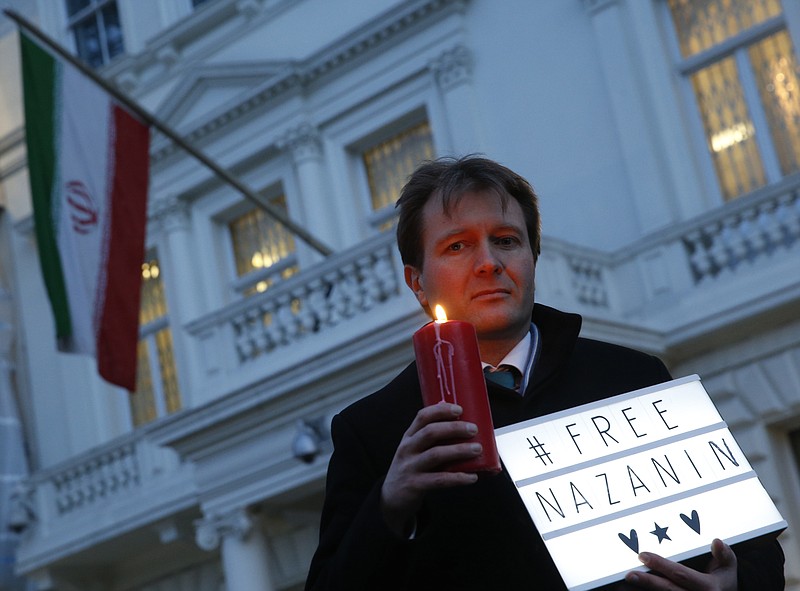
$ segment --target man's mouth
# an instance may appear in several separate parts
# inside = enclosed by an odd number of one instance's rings
[[[497,296],[498,297],[508,295],[510,294],[510,291],[506,289],[502,289],[498,288],[498,289],[485,290],[478,292],[474,294],[473,299],[486,298]]]

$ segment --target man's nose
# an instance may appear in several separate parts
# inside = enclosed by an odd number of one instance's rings
[[[482,244],[478,249],[476,253],[475,267],[476,273],[480,274],[493,273],[500,273],[503,267],[502,262],[497,255],[491,244]]]

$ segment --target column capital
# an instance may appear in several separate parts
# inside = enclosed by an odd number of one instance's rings
[[[452,48],[443,52],[440,56],[432,60],[429,64],[429,66],[439,86],[444,90],[449,90],[463,84],[471,81],[474,62],[471,51],[466,46],[459,44]]]
[[[246,539],[254,527],[253,518],[245,508],[239,508],[224,514],[213,514],[205,517],[195,522],[196,533],[195,538],[197,545],[202,549],[208,551],[216,549],[220,544],[223,538],[230,536],[240,540]]]
[[[174,195],[167,195],[153,200],[149,207],[149,218],[154,221],[157,228],[162,231],[168,233],[179,230],[188,230],[190,225],[190,207],[187,202]]]
[[[291,151],[295,163],[299,163],[309,160],[320,160],[322,156],[322,144],[320,135],[318,129],[307,121],[297,126],[288,130],[278,139],[277,143],[278,149]]]

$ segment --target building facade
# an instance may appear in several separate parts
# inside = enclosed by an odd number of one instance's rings
[[[2,488],[15,524],[16,574],[35,590],[300,590],[316,543],[333,414],[383,385],[412,360],[411,335],[426,319],[404,284],[393,235],[394,201],[407,174],[426,157],[482,153],[524,174],[540,193],[544,249],[538,266],[537,301],[584,315],[584,334],[660,355],[675,377],[698,374],[789,526],[780,538],[787,556],[787,588],[800,589],[800,282],[800,3],[787,0],[503,0],[38,0],[0,2],[17,10],[243,183],[254,193],[246,197],[160,133],[153,133],[137,388],[133,396],[98,380],[92,359],[56,353],[53,323],[39,268],[28,187],[16,29],[8,18],[0,21],[0,225],[1,238],[0,387],[21,419],[27,453]],[[276,222],[266,209],[279,210],[325,245],[318,249]]]

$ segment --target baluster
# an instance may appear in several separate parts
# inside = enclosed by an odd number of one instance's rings
[[[361,291],[362,295],[361,302],[361,310],[365,311],[370,309],[381,300],[381,289],[380,284],[376,276],[373,264],[373,258],[368,255],[359,259],[357,263],[357,267],[358,273],[361,278]]]
[[[331,290],[328,298],[329,302],[329,320],[330,326],[336,326],[344,317],[344,312],[347,304],[344,290],[341,285],[342,279],[339,272],[335,270],[325,274],[324,278],[331,286]]]
[[[712,264],[711,274],[717,277],[721,273],[727,269],[730,263],[730,255],[726,243],[726,237],[727,227],[719,222],[714,222],[706,227],[704,231],[710,242],[708,249],[708,254]]]
[[[276,342],[270,330],[274,319],[273,307],[271,301],[262,301],[253,308],[248,311],[249,323],[249,333],[252,346],[252,356],[247,360],[252,360],[260,355],[269,351],[274,348]]]
[[[684,236],[682,240],[695,283],[699,283],[703,281],[709,272],[711,267],[711,263],[705,247],[703,243],[703,236],[699,230],[693,230]]]
[[[380,299],[382,301],[397,293],[398,289],[398,280],[393,267],[391,253],[388,248],[383,248],[377,252],[377,259],[374,266],[373,272],[378,281],[380,288]]]
[[[329,318],[329,303],[326,296],[329,288],[330,287],[319,278],[316,278],[309,283],[308,288],[308,293],[301,309],[301,315],[303,326],[307,332],[316,332],[328,324]]]
[[[291,308],[291,302],[288,294],[282,294],[277,300],[274,314],[272,318],[274,330],[273,334],[278,345],[287,345],[293,340],[294,334],[293,326],[294,320]]]
[[[343,291],[343,296],[344,306],[343,315],[348,318],[354,315],[361,309],[363,297],[358,279],[356,265],[353,263],[347,263],[342,268],[343,279],[340,284]]]
[[[756,221],[765,240],[765,251],[770,252],[785,245],[784,233],[780,220],[779,202],[775,200],[763,204],[759,207]]]
[[[761,226],[758,222],[758,210],[754,208],[744,211],[738,233],[743,239],[744,261],[752,265],[759,258],[768,253],[768,243],[766,238],[762,232]]]
[[[235,347],[240,362],[250,359],[254,354],[254,344],[250,337],[248,326],[248,317],[246,313],[235,316],[231,321],[234,333]]]

